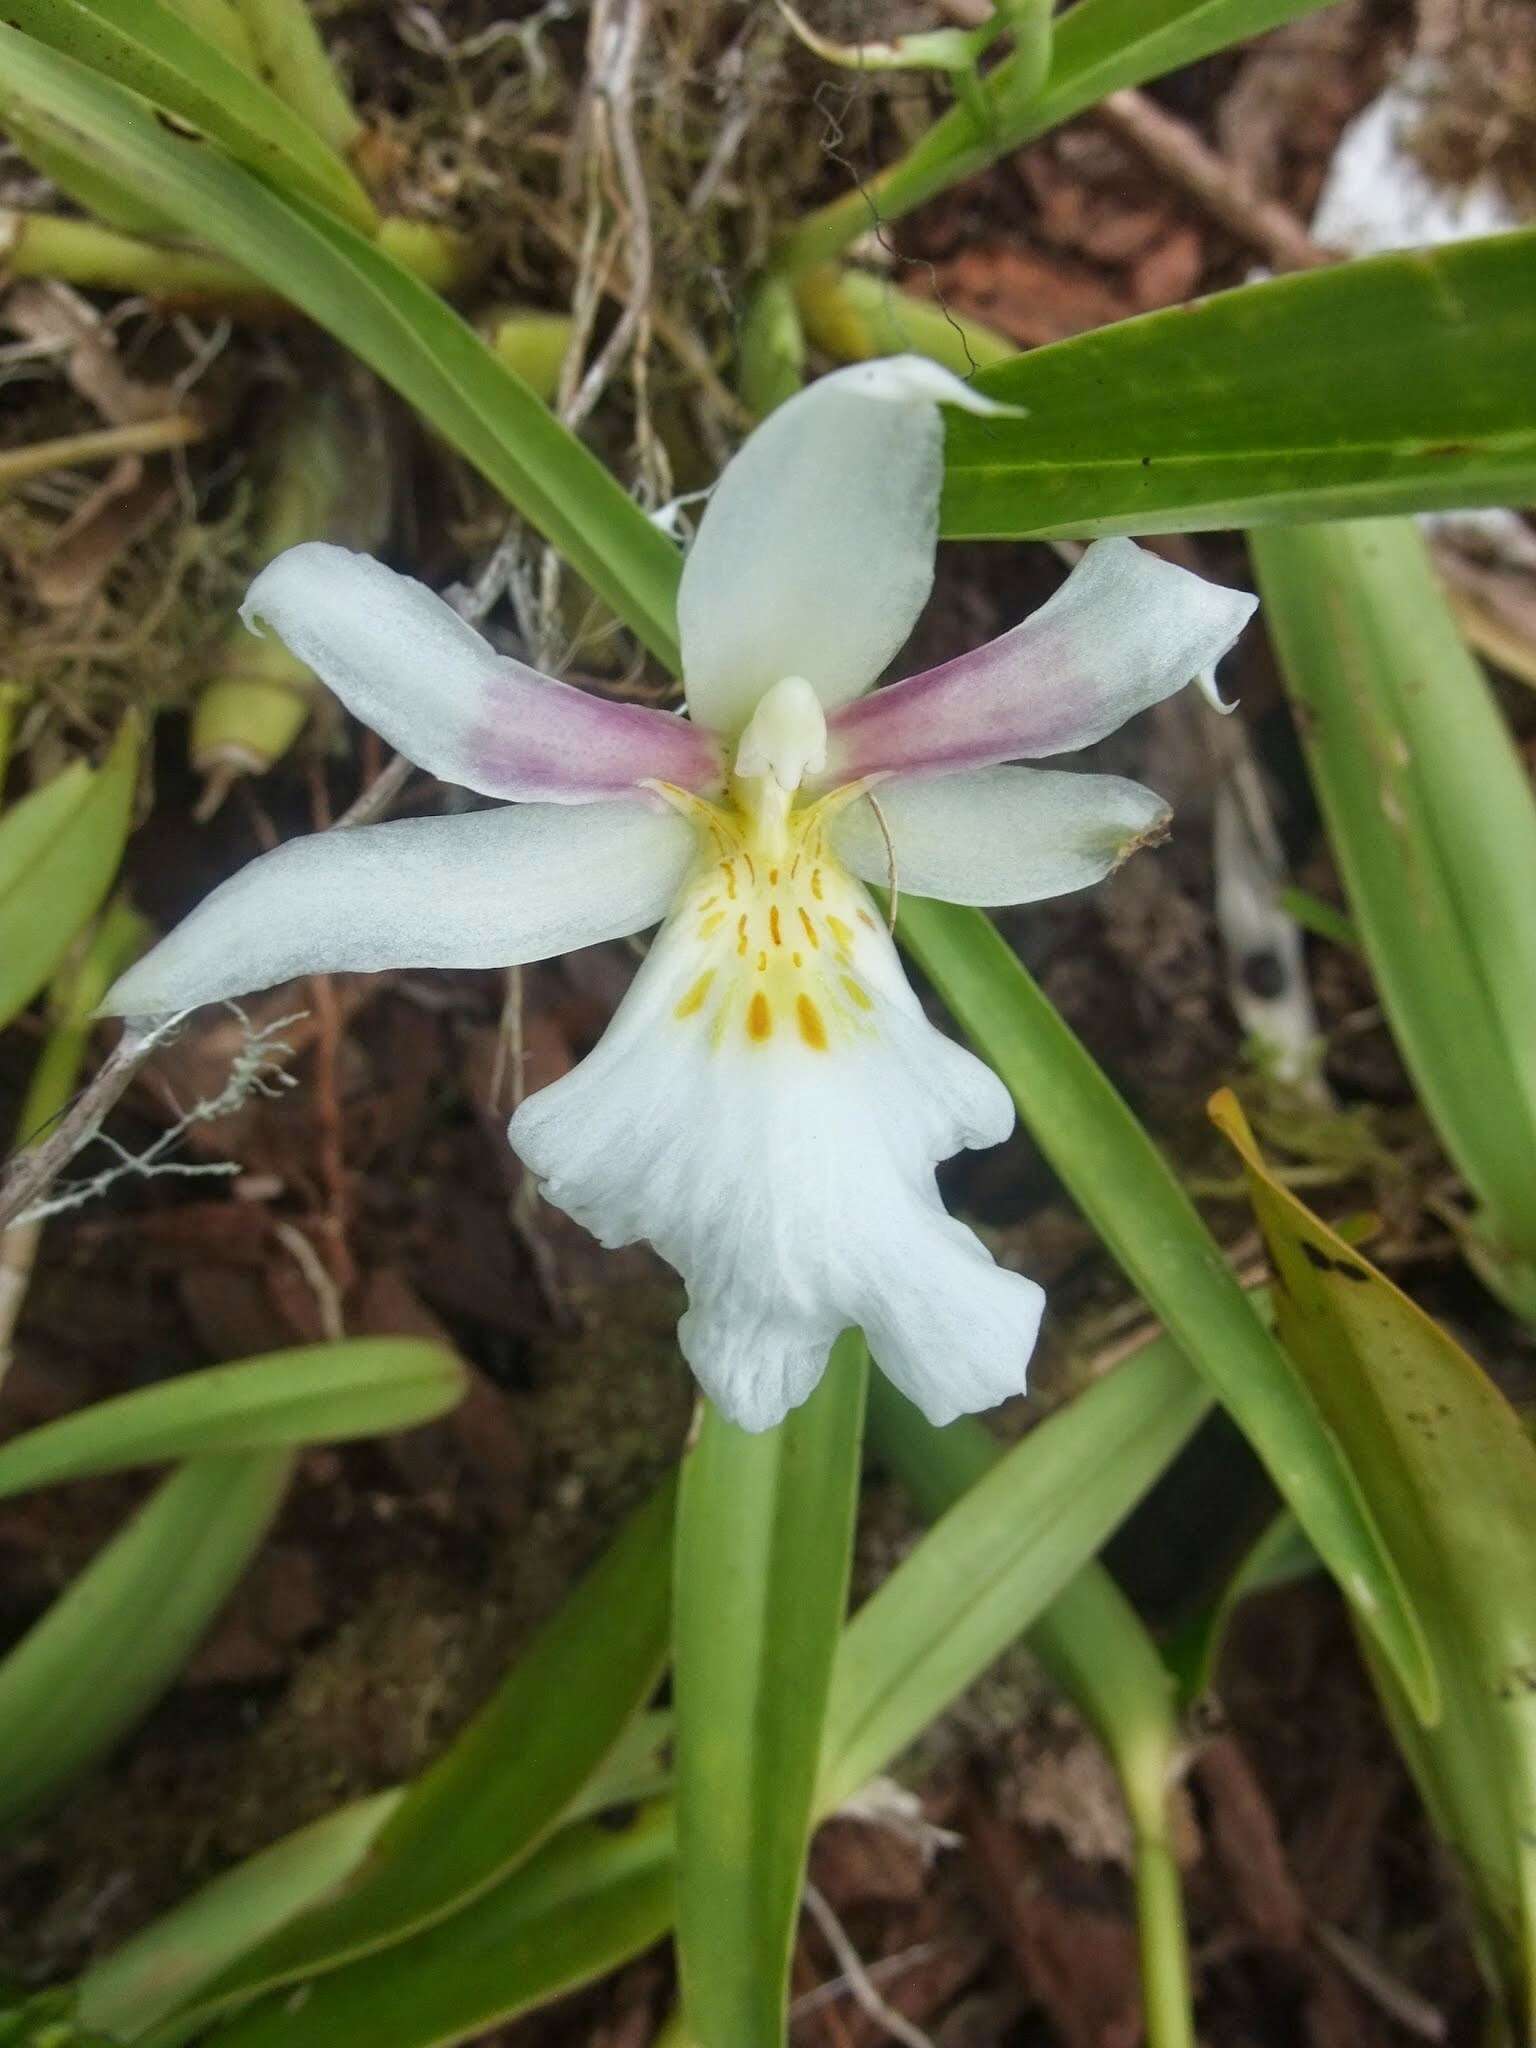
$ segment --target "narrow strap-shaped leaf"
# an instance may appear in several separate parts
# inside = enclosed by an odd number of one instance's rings
[[[911,898],[902,905],[900,936],[943,996],[955,1018],[1009,1087],[1025,1124],[1136,1287],[1242,1428],[1366,1627],[1375,1635],[1421,1712],[1433,1717],[1438,1688],[1423,1629],[1348,1461],[1296,1372],[1252,1308],[1160,1151],[994,927],[981,913]]]
[[[234,159],[278,186],[298,191],[368,233],[376,229],[378,216],[366,193],[346,165],[286,103],[162,0],[7,0],[6,21],[134,91],[223,146]]]
[[[393,1789],[358,1800],[289,1835],[220,1876],[86,1971],[77,1987],[77,2015],[82,2026],[120,2040],[134,2040],[195,1995],[202,1985],[272,1932],[329,1895],[355,1872],[403,1795]]]
[[[1467,651],[1417,528],[1409,521],[1374,521],[1272,530],[1251,540],[1265,606],[1311,773],[1360,937],[1417,1092],[1461,1173],[1481,1203],[1489,1260],[1524,1268],[1527,1303],[1536,1315],[1536,797],[1512,736],[1481,668]]]
[[[674,597],[681,564],[676,549],[643,515],[604,466],[551,415],[534,394],[437,295],[362,236],[304,201],[276,192],[206,147],[170,133],[110,81],[11,29],[0,26],[0,106],[49,125],[74,151],[115,172],[200,240],[221,250],[308,313],[378,372],[564,554],[572,566],[661,659],[676,664]]]
[[[1115,1766],[1131,1823],[1144,2008],[1150,2048],[1195,2048],[1188,1942],[1179,1872],[1170,1839],[1169,1807],[1180,1740],[1172,1677],[1153,1639],[1107,1568],[1095,1562],[1086,1564],[1065,1584],[1028,1630],[1027,1642],[1046,1670],[1092,1727]],[[877,1447],[929,1518],[940,1516],[999,1462],[1005,1450],[982,1424],[969,1417],[937,1430],[889,1383],[878,1377],[871,1386],[870,1430]]]
[[[361,1959],[306,1986],[303,1996],[269,1995],[217,2036],[223,2048],[341,2048],[341,2044],[377,2044],[377,2048],[440,2048],[484,2033],[617,1966],[661,1937],[670,1922],[672,1907],[672,1814],[666,1805],[640,1810],[623,1828],[588,1822],[565,1830],[521,1870],[458,1913],[382,1953]],[[166,2048],[187,2038],[185,2023],[175,2022],[143,2042],[143,2048]]]
[[[777,1429],[750,1436],[707,1408],[698,1441],[685,1459],[678,1517],[674,1689],[677,1759],[679,1960],[685,2016],[696,2039],[741,2048],[778,2048],[784,2037],[789,1961],[801,1893],[830,1674],[845,1609],[858,1483],[867,1356],[861,1337],[851,1331],[838,1341],[818,1390]]]
[[[309,0],[234,0],[235,11],[245,30],[259,66],[288,105],[339,154],[349,153],[361,137],[363,124],[344,91],[328,56]]]
[[[1326,0],[1077,0],[1054,23],[1047,77],[1036,90],[1033,76],[1039,53],[1027,44],[989,74],[981,115],[962,102],[932,125],[901,159],[811,215],[785,236],[776,255],[779,265],[796,270],[838,254],[877,221],[892,222],[935,195],[1085,110],[1112,91],[1141,83],[1328,4]]]
[[[981,1669],[1035,1622],[1055,1590],[1083,1568],[1209,1408],[1210,1395],[1168,1344],[1154,1345],[1085,1392],[1003,1460],[1012,1478],[992,1479],[979,1526],[973,1509],[965,1559],[957,1561],[941,1528],[924,1541],[944,1540],[940,1558],[966,1575],[914,1625],[939,1658],[904,1694],[901,1711],[882,1715],[879,1743],[868,1746],[854,1769],[872,1774],[890,1763]],[[671,1801],[644,1819],[645,1910],[610,1910],[614,1885],[640,1884],[623,1829],[613,1860],[566,1847],[574,1837],[590,1845],[593,1831],[567,1826],[545,1849],[465,1910],[392,1948],[356,1959],[296,1996],[262,2000],[243,2025],[238,2048],[311,2048],[342,2039],[341,2018],[385,2009],[391,1991],[428,1958],[436,1975],[389,2048],[461,2040],[505,2017],[617,1967],[670,1925],[672,1873]],[[562,1872],[562,1906],[581,1939],[548,1972],[532,1975],[520,1933],[494,1956],[481,1948],[544,1914],[550,1868]],[[199,2002],[156,2031],[141,2048],[176,2048],[211,2017],[213,2003]],[[603,1775],[621,1791],[638,1760],[620,1757],[628,1742],[617,1746]],[[636,1783],[644,1778],[659,1729],[645,1728]],[[943,1574],[924,1564],[917,1575],[930,1597],[944,1584]],[[859,1707],[858,1675],[845,1684],[850,1706]],[[1054,1510],[1063,1492],[1073,1507],[1059,1522]],[[1008,1489],[1010,1513],[998,1514],[999,1485]],[[573,1804],[578,1811],[599,1793],[594,1783]],[[462,1999],[455,1987],[462,1973],[473,1989]],[[1125,1456],[1113,1448],[1128,1434],[1134,1442]],[[321,1990],[334,1981],[339,1988],[316,2005]],[[958,1629],[964,1638],[950,1654],[951,1634]],[[887,1634],[899,1655],[911,1649]]]
[[[26,1433],[0,1447],[0,1497],[60,1481],[205,1453],[263,1449],[365,1436],[411,1427],[446,1411],[463,1395],[463,1368],[446,1347],[418,1340],[380,1337],[304,1347],[192,1373],[106,1401]]]
[[[1026,408],[1028,417],[981,421],[961,414],[949,420],[942,532],[953,539],[1140,534],[1530,500],[1536,485],[1536,229],[1421,251],[1389,254],[1243,287],[1036,349],[982,375],[978,389]],[[1340,362],[1370,363],[1370,375],[1339,375]]]
[[[1419,1774],[1429,1805],[1468,1869],[1490,1935],[1490,1957],[1514,2021],[1509,2038],[1529,2039],[1536,2016],[1536,1504],[1536,1449],[1515,1411],[1473,1359],[1397,1287],[1310,1211],[1268,1168],[1233,1096],[1224,1089],[1211,1104],[1212,1115],[1239,1153],[1276,1275],[1274,1295],[1281,1336],[1351,1457],[1425,1621],[1444,1693],[1444,1712],[1420,1739],[1405,1740],[1405,1756]],[[1384,1696],[1400,1728],[1405,1718],[1400,1688],[1390,1681]]]
[[[248,1955],[198,1999],[199,2020],[260,1989],[294,1981],[407,1938],[463,1910],[528,1859],[560,1822],[656,1687],[668,1649],[674,1487],[669,1481],[643,1506],[517,1660],[506,1680],[442,1757],[409,1789],[354,1883]]]
[[[100,907],[116,875],[130,823],[140,741],[138,722],[126,719],[104,762],[84,786],[72,785],[56,795],[53,784],[16,807],[0,825],[0,834],[26,835],[27,843],[0,873],[0,1026],[9,1021],[41,991],[59,967],[75,938]]]
[[[820,1813],[835,1810],[911,1742],[1008,1644],[1033,1625],[1170,1461],[1211,1405],[1209,1393],[1172,1342],[1160,1338],[1035,1429],[963,1493],[848,1624],[835,1665],[817,1803]]]
[[[10,1823],[54,1796],[128,1730],[174,1678],[256,1550],[282,1498],[292,1462],[287,1452],[261,1452],[196,1458],[168,1479],[0,1664],[0,1823]]]
[[[94,775],[88,762],[77,758],[41,785],[6,806],[0,817],[0,901],[21,887],[30,866],[61,829],[91,784]]]
[[[1318,1556],[1291,1511],[1284,1507],[1276,1513],[1245,1552],[1210,1603],[1181,1626],[1165,1647],[1169,1665],[1176,1677],[1182,1703],[1192,1708],[1214,1684],[1229,1626],[1239,1607],[1250,1597],[1315,1573],[1319,1568]]]

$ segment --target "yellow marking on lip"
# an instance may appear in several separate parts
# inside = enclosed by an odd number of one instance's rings
[[[722,911],[716,911],[705,919],[699,929],[699,939],[707,939],[724,923],[726,913]]]
[[[779,879],[779,869],[776,867],[772,867],[769,873],[769,885],[777,887]]]
[[[725,877],[727,889],[730,900],[736,900],[737,894],[737,888],[734,863],[728,860],[721,863],[722,871]]]
[[[747,1030],[749,1037],[758,1042],[765,1042],[772,1034],[772,1014],[766,996],[759,990],[752,997],[747,1014]]]
[[[701,911],[707,912],[717,906],[720,900],[718,894],[711,896],[703,901],[699,907]]]
[[[846,948],[851,948],[855,935],[849,925],[834,913],[827,913],[826,923],[840,945]]]
[[[769,916],[770,934],[774,946],[782,946],[779,905],[775,903],[770,906]]]
[[[682,1019],[694,1014],[702,1008],[714,978],[714,970],[710,969],[701,975],[675,1007],[675,1017]]]
[[[818,866],[812,869],[811,880],[811,888],[813,896],[819,901],[823,900],[823,891],[822,872]]]
[[[737,952],[740,957],[745,957],[748,949],[748,914],[744,912],[738,917],[737,928]]]
[[[792,953],[792,962],[795,968],[802,968],[804,963],[804,958],[802,953],[797,950]]]
[[[813,950],[820,950],[820,941],[813,923],[807,911],[802,907],[797,911],[808,940]]]
[[[743,849],[741,856],[747,867],[752,886],[757,887],[757,874],[755,865],[750,854]]]
[[[870,929],[873,930],[877,928],[874,920],[866,910],[860,909],[858,912],[858,916],[861,922]]]
[[[757,970],[760,973],[767,972],[768,956],[766,950],[760,950],[758,957]]]
[[[826,1030],[820,1013],[812,999],[802,992],[797,996],[796,1015],[801,1037],[812,1050],[827,1051],[828,1042]]]
[[[851,976],[843,975],[840,979],[845,990],[853,1001],[862,1009],[869,1010],[873,1008],[872,999],[862,985]]]

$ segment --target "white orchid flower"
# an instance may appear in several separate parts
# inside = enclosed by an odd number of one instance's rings
[[[506,967],[663,925],[601,1043],[576,1069],[519,1106],[508,1135],[547,1196],[610,1247],[648,1239],[688,1283],[681,1349],[710,1397],[745,1430],[770,1428],[813,1391],[840,1330],[861,1326],[881,1368],[938,1424],[1021,1392],[1044,1301],[1037,1284],[1005,1268],[941,1205],[933,1169],[956,1150],[1001,1142],[1015,1114],[1000,1080],[926,1021],[866,882],[978,906],[1020,904],[1093,884],[1166,821],[1160,798],[1127,779],[1002,765],[1089,745],[1213,665],[1240,633],[1255,604],[1117,538],[1097,543],[1043,609],[986,647],[870,694],[913,625],[933,583],[944,405],[999,410],[934,365],[908,356],[837,371],[786,404],[755,432],[721,476],[684,567],[679,608],[688,717],[603,700],[497,654],[435,594],[372,560],[318,542],[290,549],[260,573],[242,615],[271,626],[359,717],[425,770],[508,805],[301,838],[265,855],[227,882],[115,986],[108,1008],[138,1020],[322,971]]]

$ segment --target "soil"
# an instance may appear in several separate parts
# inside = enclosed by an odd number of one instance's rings
[[[133,1180],[47,1231],[0,1400],[6,1432],[192,1367],[320,1338],[338,1300],[348,1332],[440,1332],[469,1365],[471,1394],[450,1418],[391,1440],[308,1453],[263,1554],[176,1686],[116,1753],[0,1852],[0,1958],[26,1984],[59,1981],[230,1863],[356,1794],[400,1781],[437,1755],[628,1510],[681,1451],[694,1399],[672,1339],[680,1288],[648,1252],[607,1253],[523,1188],[502,1136],[511,1085],[542,1086],[594,1044],[637,962],[618,944],[524,972],[521,1077],[508,1075],[500,976],[401,974],[281,991],[251,1007],[258,1022],[306,1013],[283,1033],[296,1083],[187,1133],[180,1162],[239,1174]],[[1394,1752],[1335,1594],[1311,1579],[1244,1610],[1190,1748],[1181,1830],[1203,2039],[1219,2048],[1335,2048],[1478,2039],[1479,1986],[1457,1883]],[[131,377],[150,387],[190,370],[218,428],[201,447],[122,482],[108,526],[77,475],[0,504],[0,600],[13,673],[40,688],[21,756],[34,775],[137,698],[164,711],[127,875],[139,906],[168,924],[265,844],[338,815],[377,771],[377,745],[329,717],[268,775],[236,781],[209,818],[186,756],[185,706],[248,574],[262,429],[306,379],[338,375],[334,352],[304,329],[165,314],[99,297]],[[1456,1260],[1435,1206],[1451,1181],[1355,955],[1318,941],[1308,955],[1338,1109],[1324,1114],[1265,1075],[1242,1040],[1210,897],[1213,758],[1186,706],[1169,704],[1104,744],[1085,765],[1141,776],[1176,802],[1176,836],[1088,894],[1003,917],[1009,939],[1193,1185],[1221,1242],[1251,1262],[1256,1239],[1204,1101],[1228,1083],[1292,1164],[1332,1170],[1308,1196],[1329,1215],[1373,1207],[1385,1221],[1374,1254],[1525,1399],[1536,1390],[1536,1357]],[[1140,2035],[1124,1818],[1098,1747],[1019,1651],[933,1731],[899,1773],[954,1842],[933,1855],[879,1823],[839,1818],[818,1835],[811,1875],[892,2006],[943,2048],[1133,2048]],[[672,0],[660,20],[643,133],[657,199],[662,311],[709,365],[727,365],[740,279],[778,223],[883,163],[941,100],[924,78],[827,77],[760,9]],[[369,3],[324,8],[395,203],[492,240],[491,298],[567,307],[582,215],[563,181],[583,52],[572,10],[449,0],[435,9]],[[1254,255],[1086,116],[881,234],[904,282],[1030,346],[1242,280]],[[1158,83],[1153,94],[1304,219],[1339,129],[1423,26],[1405,0],[1354,1]],[[1024,1137],[945,1170],[947,1198],[1052,1296],[1037,1395],[999,1420],[1016,1435],[1141,1319],[1122,1279]],[[1265,1482],[1220,1424],[1143,1509],[1116,1559],[1149,1619],[1168,1627],[1213,1588],[1270,1505]],[[477,575],[504,532],[484,487],[374,394],[397,473],[388,558],[439,585]],[[0,1505],[0,1638],[17,1638],[133,1508],[150,1481],[103,1479]],[[619,386],[591,429],[610,460],[655,497],[704,479],[740,425],[662,346],[647,410]],[[1047,548],[952,547],[905,666],[941,659],[1010,625],[1060,581]],[[1298,883],[1340,903],[1270,655],[1254,632],[1229,673]],[[513,2048],[644,2048],[668,2010],[671,1962],[665,1952],[489,2038]],[[219,1022],[182,1040],[134,1087],[111,1127],[131,1154],[223,1081],[239,1027]],[[54,355],[9,371],[3,443],[14,446],[101,422],[99,405]],[[809,1919],[797,1947],[798,2048],[852,2048],[884,2036],[852,2000],[817,1996],[840,1966]],[[509,645],[538,627],[574,642],[574,668],[618,688],[650,688],[566,594],[555,614],[504,603],[491,621]],[[871,1467],[856,1576],[865,1593],[918,1531],[899,1488]],[[1518,77],[1466,41],[1468,92],[1501,92],[1499,163],[1530,160]],[[12,1125],[37,1039],[26,1025],[0,1040],[0,1127]],[[61,605],[44,575],[65,523],[86,522],[95,550]],[[1244,581],[1241,541],[1219,534],[1176,546],[1207,575]],[[1532,57],[1520,11],[1469,3],[1468,24]],[[740,116],[741,144],[695,217],[686,209],[722,129]],[[895,10],[805,6],[834,35]],[[0,161],[0,204],[40,190],[14,158]],[[1527,746],[1536,732],[1530,692],[1500,684]],[[1444,114],[1435,147],[1466,152],[1469,123]],[[433,810],[445,793],[417,776],[401,809]]]

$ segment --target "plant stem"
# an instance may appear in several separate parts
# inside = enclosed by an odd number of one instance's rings
[[[1048,1674],[1088,1722],[1114,1765],[1131,1824],[1148,2048],[1194,2048],[1191,1994],[1181,1883],[1168,1841],[1168,1800],[1179,1737],[1172,1677],[1145,1626],[1106,1568],[1092,1561],[1068,1583],[1029,1629],[1025,1640]],[[969,1417],[938,1430],[877,1373],[869,1390],[869,1427],[875,1445],[928,1519],[937,1519],[997,1462],[1002,1450],[984,1426]]]
[[[235,0],[236,11],[254,48],[260,76],[340,155],[347,156],[363,134],[363,125],[341,85],[304,0]]]
[[[22,685],[0,680],[0,792],[3,792],[3,785],[10,758],[17,716],[27,694]]]
[[[868,360],[881,355],[911,351],[932,359],[960,377],[1012,359],[1019,353],[1013,343],[981,323],[949,313],[939,302],[900,291],[891,281],[864,270],[829,264],[816,266],[798,276],[793,289],[807,338],[835,357],[847,361]]]
[[[160,243],[87,220],[0,208],[0,258],[11,277],[48,277],[80,287],[138,294],[183,305],[209,303],[232,310],[281,307],[283,302],[260,279],[223,257],[193,248]],[[381,222],[376,244],[433,289],[446,294],[467,282],[480,267],[480,254],[465,237],[446,227],[390,216]]]
[[[1165,1833],[1140,1824],[1136,1828],[1133,1877],[1136,1901],[1144,2015],[1148,2048],[1195,2048],[1188,1944],[1180,1876]]]
[[[26,1144],[66,1110],[90,1044],[93,1011],[119,970],[142,948],[150,934],[145,919],[120,900],[105,911],[77,965],[67,969],[56,979],[50,1000],[55,1019],[32,1073],[17,1124],[17,1144]],[[0,1231],[0,1378],[9,1362],[10,1341],[23,1303],[43,1228],[41,1222],[22,1223]]]

